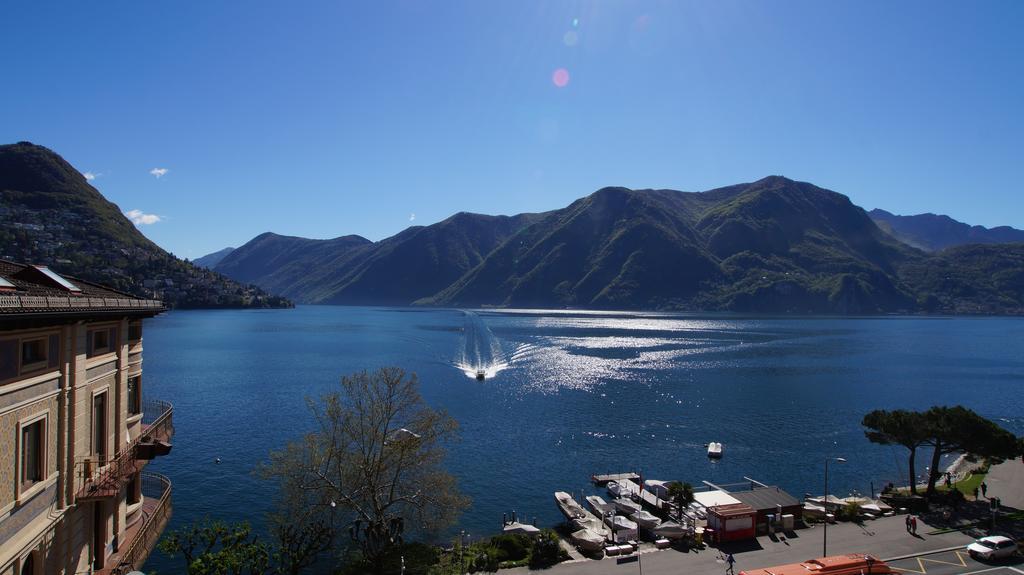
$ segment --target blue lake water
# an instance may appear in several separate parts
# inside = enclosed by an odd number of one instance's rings
[[[733,483],[746,476],[781,486],[797,497],[822,491],[822,460],[828,456],[843,456],[848,464],[831,466],[831,491],[840,495],[906,479],[905,450],[869,444],[859,423],[864,413],[875,408],[925,408],[938,404],[964,404],[1020,435],[1024,428],[1024,320],[1007,318],[850,318],[786,319],[709,315],[473,311],[307,306],[291,310],[229,311],[174,311],[147,321],[145,328],[144,394],[175,403],[174,452],[150,465],[174,483],[172,529],[206,515],[258,524],[273,495],[273,486],[252,476],[254,464],[311,427],[305,399],[335,388],[342,374],[394,364],[419,375],[423,397],[460,421],[461,440],[450,449],[449,466],[473,504],[458,526],[476,537],[498,532],[503,512],[512,511],[551,526],[560,520],[552,492],[589,490],[590,474],[638,470],[647,478]],[[707,460],[704,444],[722,441],[726,457],[717,462]],[[169,572],[181,567],[155,553],[146,568]],[[484,382],[473,378],[478,367],[489,372]]]

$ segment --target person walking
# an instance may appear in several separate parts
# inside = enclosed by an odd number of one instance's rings
[[[729,553],[727,556],[726,561],[728,565],[727,571],[730,575],[734,575],[734,568],[735,560],[733,554]]]
[[[973,497],[976,501],[978,499],[979,491],[978,485],[973,488]]]
[[[911,516],[911,533],[915,535],[916,535],[917,525],[917,520],[916,516]]]
[[[982,495],[983,497],[987,497],[987,485],[984,481],[980,484]]]
[[[908,533],[910,532],[911,528],[911,516],[908,514],[905,518],[905,528]]]

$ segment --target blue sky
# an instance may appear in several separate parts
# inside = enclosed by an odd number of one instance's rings
[[[237,246],[265,231],[322,238],[355,233],[377,241],[413,224],[430,224],[459,211],[504,214],[555,209],[606,185],[702,190],[779,174],[843,192],[864,208],[882,207],[897,213],[943,212],[970,223],[1024,227],[1024,203],[1018,170],[1024,165],[1024,35],[1016,29],[1024,17],[1024,2],[725,1],[687,2],[376,1],[364,2],[6,2],[0,9],[0,47],[5,55],[0,86],[0,142],[32,141],[58,151],[125,211],[136,210],[144,233],[179,256],[194,258],[228,245]]]

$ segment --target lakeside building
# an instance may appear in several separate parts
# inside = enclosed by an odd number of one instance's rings
[[[123,574],[141,567],[170,517],[170,483],[164,476],[144,471],[146,461],[169,452],[173,428],[170,403],[143,400],[142,355],[142,321],[166,310],[161,301],[141,299],[73,278],[65,278],[46,268],[0,260],[0,575],[37,575],[86,573]]]

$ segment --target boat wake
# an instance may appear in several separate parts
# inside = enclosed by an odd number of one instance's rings
[[[464,311],[464,326],[463,330],[464,344],[452,364],[468,377],[478,379],[489,379],[511,366],[513,362],[524,354],[526,345],[519,346],[510,354],[506,354],[502,347],[500,340],[495,336],[476,312]]]

